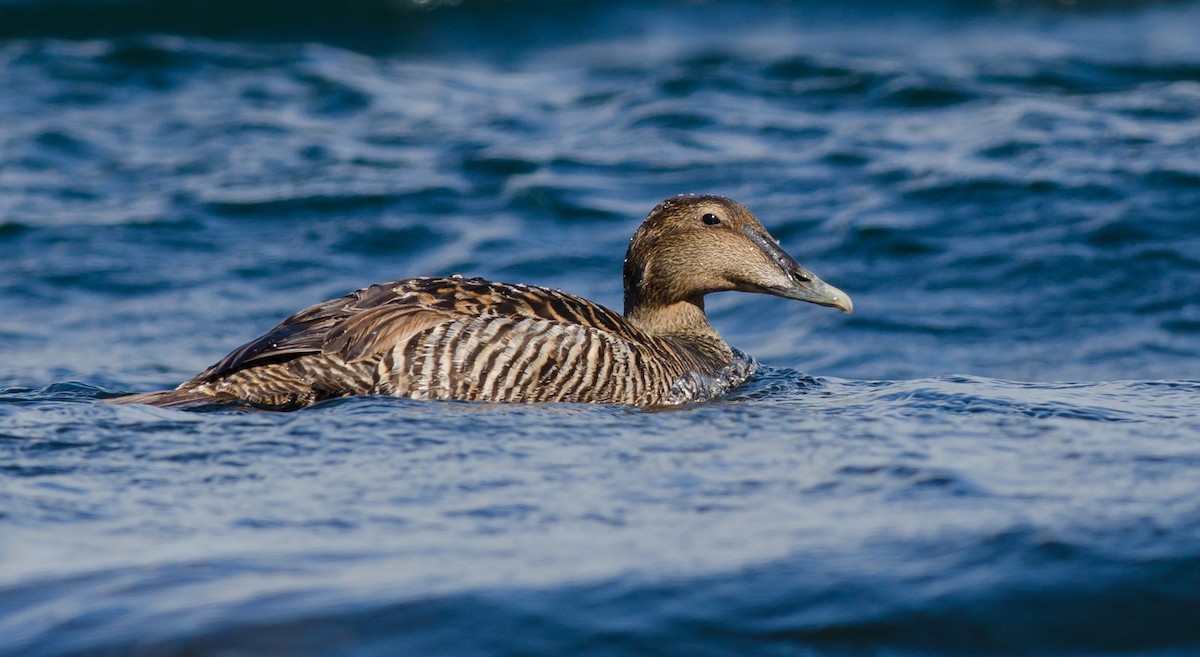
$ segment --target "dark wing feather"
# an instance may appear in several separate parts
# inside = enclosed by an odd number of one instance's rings
[[[314,323],[299,321],[293,316],[262,336],[237,348],[200,375],[200,380],[210,382],[247,367],[272,362],[278,362],[314,352],[310,345],[315,332],[310,331]]]
[[[328,333],[359,314],[399,300],[395,289],[402,281],[377,284],[334,299],[317,304],[293,314],[264,335],[237,348],[201,375],[202,380],[211,382],[240,370],[263,364],[287,361],[305,355],[324,352]]]

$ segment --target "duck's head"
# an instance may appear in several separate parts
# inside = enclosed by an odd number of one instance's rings
[[[702,297],[709,293],[723,291],[757,292],[837,308],[848,313],[853,309],[852,301],[846,293],[824,282],[799,264],[783,250],[750,211],[732,199],[711,195],[681,195],[666,199],[653,209],[632,237],[624,264],[625,314],[644,308],[690,302],[702,308]]]

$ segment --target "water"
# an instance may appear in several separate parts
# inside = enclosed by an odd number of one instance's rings
[[[11,1],[0,8],[0,655],[1192,655],[1200,644],[1200,3],[1065,8],[1039,3],[845,4],[508,3],[195,5],[162,1],[65,4]],[[667,410],[561,405],[514,406],[349,398],[286,414],[215,408],[196,413],[103,404],[100,397],[174,386],[298,308],[383,279],[454,273],[560,287],[619,309],[621,255],[636,224],[661,197],[684,191],[727,194],[747,204],[800,262],[855,297],[855,315],[767,297],[729,294],[709,298],[713,324],[761,365],[748,384],[713,402]]]

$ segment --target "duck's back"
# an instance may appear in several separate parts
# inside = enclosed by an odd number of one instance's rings
[[[223,400],[239,400],[270,408],[295,408],[333,397],[364,394],[382,394],[424,399],[454,399],[492,401],[571,401],[647,405],[680,401],[676,383],[694,373],[710,374],[728,363],[710,362],[676,340],[648,335],[611,310],[572,295],[545,288],[452,277],[408,279],[375,285],[300,311],[263,336],[243,346],[172,392],[182,404],[197,396]]]

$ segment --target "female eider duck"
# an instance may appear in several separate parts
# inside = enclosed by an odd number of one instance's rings
[[[665,200],[653,209],[632,237],[624,264],[624,315],[558,290],[460,277],[416,278],[378,284],[300,311],[174,390],[124,396],[113,401],[169,406],[238,401],[266,409],[296,409],[327,399],[355,395],[387,395],[424,399],[451,399],[502,402],[590,402],[646,406],[700,401],[740,383],[753,374],[754,362],[731,348],[710,325],[704,311],[704,295],[729,290],[763,293],[853,311],[850,297],[811,274],[786,253],[747,209],[731,199],[709,195],[681,195]]]

